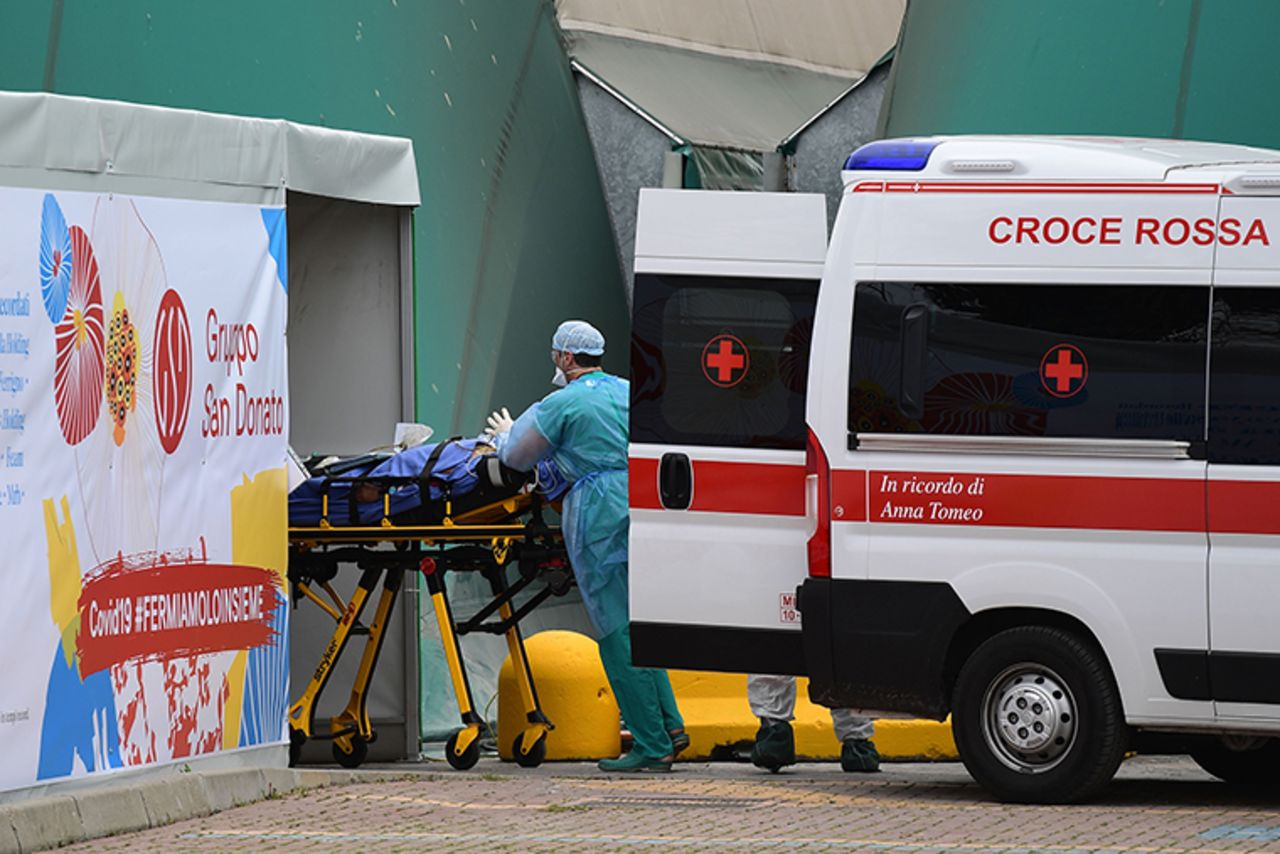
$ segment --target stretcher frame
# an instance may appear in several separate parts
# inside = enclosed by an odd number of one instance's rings
[[[445,757],[453,768],[466,771],[478,762],[484,719],[476,712],[460,638],[474,632],[505,635],[527,723],[512,745],[513,758],[521,767],[537,767],[546,756],[546,735],[555,727],[542,712],[518,623],[549,596],[565,594],[573,580],[560,530],[544,523],[542,498],[535,493],[511,495],[455,515],[448,484],[443,485],[443,519],[437,524],[396,524],[390,512],[390,490],[420,480],[401,477],[335,477],[327,480],[319,523],[314,526],[289,526],[289,574],[295,602],[306,598],[335,620],[335,629],[305,690],[289,709],[290,765],[296,764],[303,744],[310,739],[332,739],[333,759],[345,768],[361,765],[377,735],[367,713],[367,694],[384,640],[386,627],[408,571],[422,571],[438,625],[462,725],[446,742]],[[366,635],[365,646],[345,709],[330,719],[328,733],[317,733],[314,719],[318,701],[351,637]],[[381,492],[382,516],[375,525],[334,526],[329,521],[329,485],[375,484]],[[480,571],[489,583],[493,599],[461,624],[452,616],[444,576],[449,571]],[[345,601],[330,583],[341,564],[354,563],[362,572],[350,599]],[[360,616],[381,580],[382,589],[371,623],[362,625]],[[547,583],[520,607],[513,608],[514,598],[539,579]],[[518,561],[520,577],[509,585],[505,567]],[[357,518],[353,496],[349,518]],[[312,586],[318,586],[329,599],[322,598]]]

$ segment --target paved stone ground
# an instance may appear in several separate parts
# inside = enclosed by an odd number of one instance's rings
[[[697,851],[797,849],[821,851],[958,852],[1229,852],[1280,851],[1280,794],[1236,790],[1216,782],[1183,758],[1142,758],[1129,761],[1099,803],[1078,807],[1014,807],[990,802],[958,764],[896,764],[875,775],[844,775],[835,764],[803,765],[772,776],[740,764],[680,764],[672,775],[605,776],[588,765],[551,764],[528,771],[487,758],[469,772],[454,772],[442,763],[379,767],[405,770],[399,778],[290,795],[162,828],[87,843],[64,850],[124,852],[215,851],[538,851],[662,850]]]

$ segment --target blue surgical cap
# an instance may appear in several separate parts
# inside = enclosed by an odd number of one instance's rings
[[[560,324],[552,338],[552,349],[563,352],[600,356],[605,353],[605,338],[592,324],[579,320],[569,320]]]

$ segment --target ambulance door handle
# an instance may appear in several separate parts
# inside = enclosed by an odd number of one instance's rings
[[[681,453],[666,453],[661,457],[659,475],[660,500],[665,509],[684,510],[690,507],[693,486],[691,465],[688,455]]]

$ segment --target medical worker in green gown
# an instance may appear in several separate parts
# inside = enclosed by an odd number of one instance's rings
[[[563,503],[563,533],[577,583],[598,639],[603,665],[625,721],[634,737],[632,750],[621,758],[600,761],[601,770],[618,772],[669,771],[675,754],[689,744],[666,671],[632,666],[628,604],[628,431],[629,383],[600,369],[605,343],[601,333],[585,321],[570,320],[560,324],[552,338],[553,384],[561,387],[530,407],[514,423],[505,408],[488,419],[502,462],[519,470],[530,471],[540,459],[551,457],[572,487]]]

